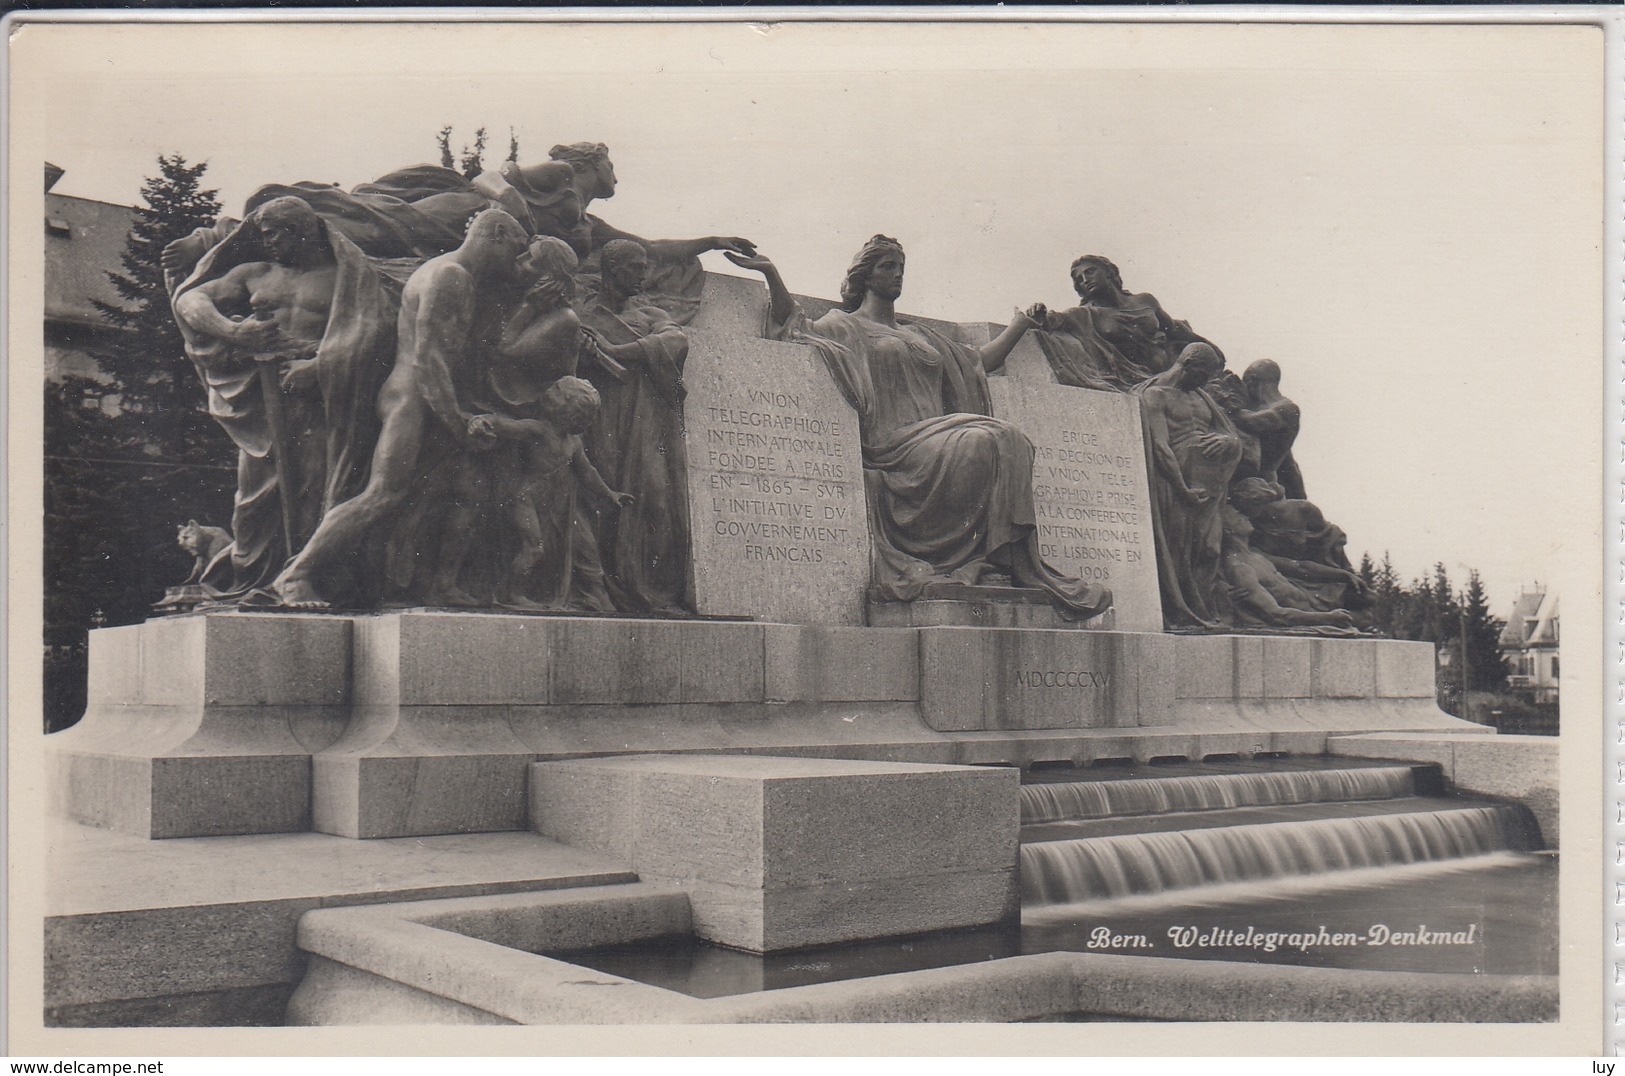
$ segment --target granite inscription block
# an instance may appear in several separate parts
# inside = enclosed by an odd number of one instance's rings
[[[685,403],[696,611],[704,614],[749,616],[786,622],[861,625],[869,567],[869,536],[857,418],[812,350],[800,345],[693,330],[685,376],[688,393]]]
[[[1113,628],[1125,631],[1161,631],[1162,623],[1145,458],[1138,402],[1133,396],[1054,385],[1041,385],[1008,378],[989,380],[995,415],[1012,423],[1028,436],[1035,448],[1033,486],[1041,556],[1058,571],[1109,587],[1114,597]]]

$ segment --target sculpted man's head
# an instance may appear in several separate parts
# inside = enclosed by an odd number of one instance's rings
[[[882,298],[894,301],[900,296],[905,265],[905,255],[899,240],[878,234],[871,238],[857,254],[841,286],[842,309],[850,312],[858,309],[872,287]]]
[[[264,245],[272,260],[284,265],[296,265],[313,257],[324,248],[320,219],[308,203],[298,197],[284,196],[265,202],[250,213],[247,220],[258,228]]]
[[[635,294],[642,288],[649,268],[649,257],[643,245],[631,239],[616,239],[605,244],[600,253],[601,276],[607,287],[627,296]]]
[[[597,182],[593,197],[601,199],[612,198],[615,192],[617,181],[607,146],[602,143],[580,142],[555,146],[549,151],[550,159],[568,164],[579,174],[593,174]]]
[[[558,378],[544,393],[541,400],[542,413],[565,433],[580,433],[588,428],[600,405],[599,393],[588,381],[572,376]]]
[[[501,209],[489,208],[477,213],[470,219],[464,241],[463,247],[489,252],[491,256],[513,266],[516,273],[521,271],[520,262],[526,257],[529,245],[527,232],[514,217]]]
[[[1281,486],[1259,477],[1250,477],[1234,483],[1229,492],[1229,503],[1250,517],[1255,515],[1266,506],[1283,499],[1284,491]]]
[[[1211,346],[1204,343],[1193,343],[1186,346],[1181,352],[1176,362],[1179,372],[1177,380],[1181,387],[1191,389],[1199,387],[1217,375],[1223,368],[1223,361],[1218,354]]]
[[[1083,255],[1073,261],[1070,272],[1076,293],[1084,300],[1095,299],[1124,292],[1120,271],[1109,259],[1098,255]]]
[[[1266,359],[1260,359],[1249,365],[1243,375],[1243,380],[1249,390],[1256,390],[1259,386],[1266,385],[1279,388],[1281,372],[1278,364],[1272,360]]]

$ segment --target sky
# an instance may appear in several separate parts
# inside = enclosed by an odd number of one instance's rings
[[[955,25],[709,24],[693,25],[23,26],[13,44],[13,163],[47,159],[67,170],[56,192],[131,204],[160,152],[210,162],[206,179],[233,213],[259,184],[314,180],[351,186],[401,166],[435,161],[435,131],[450,123],[458,146],[481,124],[492,132],[488,161],[504,156],[511,127],[527,164],[558,142],[605,141],[613,153],[621,190],[593,210],[620,228],[653,238],[743,234],[778,263],[792,291],[833,296],[852,253],[876,231],[901,238],[910,256],[901,310],[954,321],[1004,321],[1017,305],[1073,305],[1066,267],[1082,252],[1110,256],[1133,291],[1147,291],[1226,351],[1233,369],[1273,357],[1304,417],[1297,452],[1310,498],[1348,533],[1350,555],[1387,553],[1407,580],[1442,562],[1458,582],[1476,567],[1503,616],[1521,586],[1589,586],[1598,575],[1603,407],[1601,32],[1586,27],[1337,27],[1000,23]],[[713,253],[708,269],[736,271]]]

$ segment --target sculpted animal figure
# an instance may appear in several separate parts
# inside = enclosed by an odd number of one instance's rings
[[[195,558],[192,572],[183,585],[197,584],[201,581],[209,564],[233,543],[232,535],[222,528],[201,525],[194,519],[190,519],[178,528],[177,543],[182,550]]]

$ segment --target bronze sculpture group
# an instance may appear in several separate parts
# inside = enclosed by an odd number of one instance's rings
[[[1343,555],[1341,534],[1307,501],[1291,450],[1300,418],[1272,361],[1255,362],[1241,379],[1223,371],[1223,354],[1147,296],[1128,293],[1111,261],[1088,255],[1071,266],[1080,306],[1058,313],[1035,303],[980,349],[896,314],[906,260],[898,241],[877,235],[859,252],[841,287],[841,306],[812,321],[799,308],[772,263],[743,238],[643,241],[585,212],[616,189],[614,169],[602,144],[555,147],[550,162],[525,169],[513,161],[469,181],[452,170],[419,165],[350,190],[307,183],[262,188],[250,198],[244,220],[201,229],[164,252],[174,311],[214,415],[239,449],[230,545],[194,574],[207,604],[313,609],[402,605],[679,616],[691,614],[683,369],[701,280],[697,255],[711,249],[764,276],[769,292],[768,335],[812,346],[859,420],[871,538],[871,595],[889,601],[913,601],[930,585],[1038,587],[1068,619],[1092,618],[1111,607],[1109,590],[1056,572],[1039,554],[1032,482],[1033,445],[1020,430],[993,415],[987,379],[1031,331],[1062,384],[1137,395],[1142,407],[1165,621],[1170,629],[1355,632],[1367,595]]]

